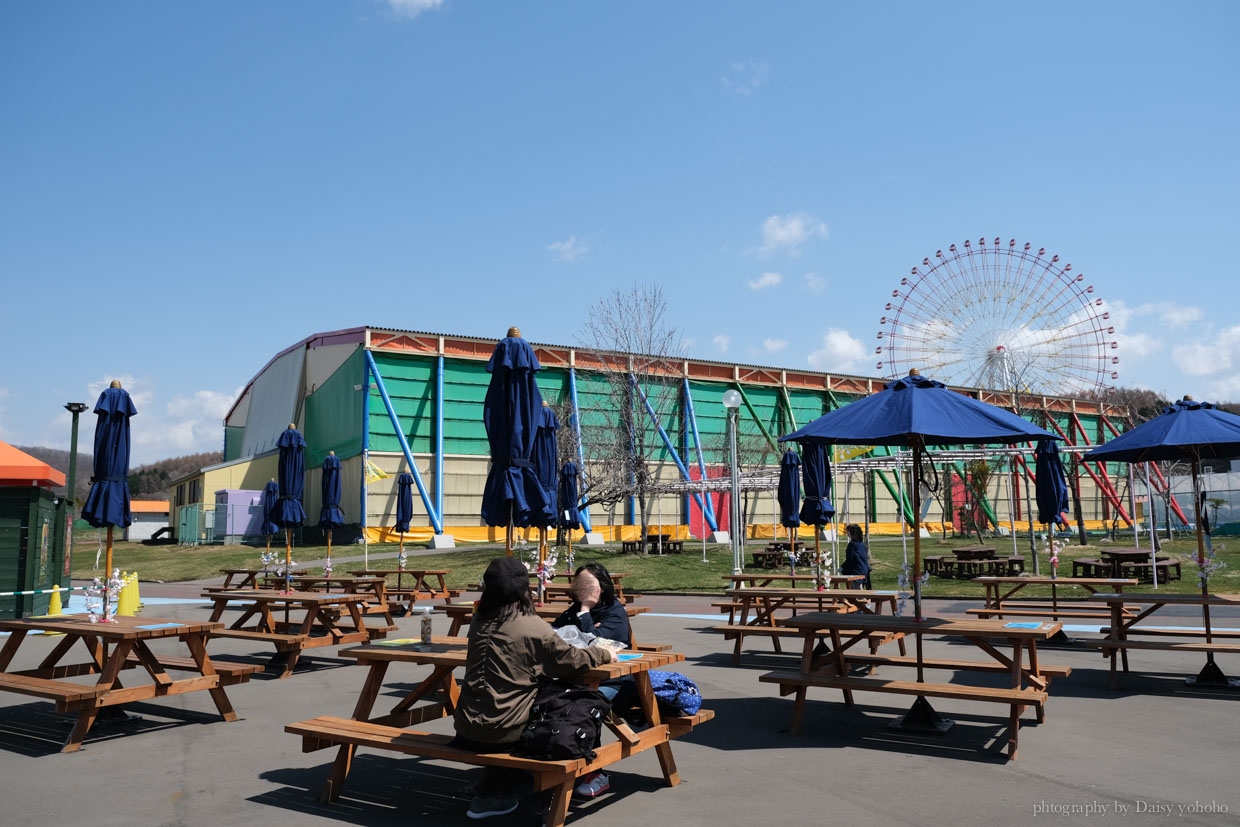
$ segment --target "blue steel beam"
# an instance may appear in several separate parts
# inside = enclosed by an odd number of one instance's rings
[[[367,522],[367,485],[366,480],[369,446],[369,420],[370,378],[369,363],[363,365],[362,400],[362,448],[361,453],[362,465],[360,481],[360,527],[364,538]]]
[[[380,373],[370,351],[365,352],[368,367],[373,376],[405,458],[408,463],[418,491],[436,534],[443,534],[442,519],[432,503],[413,457]]]
[[[673,458],[685,481],[691,481],[688,471],[658,418],[645,393],[640,387],[633,375],[629,374],[629,382],[639,395],[666,448]],[[700,493],[694,493],[694,498],[705,514],[705,507]],[[712,531],[717,530],[715,525],[711,525]]]
[[[577,449],[582,483],[579,492],[580,498],[585,499],[586,495],[585,465],[576,382],[574,368],[570,368],[569,372],[570,394],[572,409],[570,421],[577,438]],[[580,510],[580,520],[583,528],[587,533],[592,532],[588,506]]]
[[[686,414],[691,429],[696,450],[700,475],[700,479],[705,480],[706,474],[702,448],[688,379],[686,377],[683,381],[683,388]],[[717,521],[709,494],[704,499],[705,506],[703,512],[708,524],[712,531],[718,531]]]
[[[444,483],[444,448],[443,444],[444,424],[444,356],[440,354],[437,360],[436,397],[435,448],[435,480],[436,484],[435,495],[436,504],[435,511],[442,518],[443,513]]]

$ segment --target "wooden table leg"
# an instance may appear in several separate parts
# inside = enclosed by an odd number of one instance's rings
[[[547,827],[562,827],[566,819],[569,805],[575,782],[575,777],[569,776],[556,788],[544,822]]]
[[[660,726],[662,723],[657,701],[650,680],[649,671],[642,671],[635,675],[635,682],[643,712],[650,726]],[[671,749],[670,742],[666,740],[656,746],[655,749],[667,786],[677,786],[680,781],[674,758]]]
[[[186,635],[185,640],[187,645],[200,673],[205,676],[217,674],[206,650],[207,633]],[[238,717],[229,700],[223,687],[218,685],[208,690],[210,695],[222,718],[226,722],[236,721]]]
[[[389,663],[385,661],[375,661],[370,664],[370,669],[352,716],[353,720],[366,721],[370,719],[373,706],[381,690]],[[356,745],[342,744],[339,748],[332,770],[321,792],[320,799],[322,803],[329,803],[338,799],[351,768],[352,762],[356,752]]]
[[[96,700],[96,704],[81,711],[73,728],[67,737],[62,748],[62,752],[73,752],[80,749],[83,741],[94,722],[101,708],[106,693]],[[105,657],[103,670],[95,686],[111,690],[117,683],[117,679],[131,648],[131,641],[121,640],[115,646],[110,656]]]
[[[12,659],[27,634],[26,630],[22,629],[11,633],[9,639],[0,651],[0,672],[6,671]],[[59,653],[56,660],[71,646],[74,639],[73,635],[67,637],[59,643],[54,651]],[[44,665],[54,665],[55,661],[49,664],[45,661]]]

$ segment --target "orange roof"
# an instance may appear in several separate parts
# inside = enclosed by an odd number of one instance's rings
[[[0,440],[0,484],[17,485],[63,486],[65,482],[65,474]]]
[[[138,513],[168,513],[170,509],[168,500],[131,500],[130,505],[131,512]]]

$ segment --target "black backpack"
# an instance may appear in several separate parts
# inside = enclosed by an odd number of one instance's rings
[[[572,687],[551,684],[540,691],[514,754],[544,760],[595,759],[594,748],[599,745],[602,725],[610,710],[610,704],[605,696],[596,690],[578,686]]]

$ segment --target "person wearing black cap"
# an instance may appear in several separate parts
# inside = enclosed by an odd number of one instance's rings
[[[483,751],[501,751],[515,747],[527,722],[540,686],[547,681],[568,677],[612,660],[610,651],[600,647],[576,648],[560,638],[548,623],[535,614],[529,586],[529,572],[521,562],[511,556],[493,559],[483,576],[484,589],[471,621],[465,671],[453,719],[459,744]],[[519,806],[520,799],[533,792],[532,778],[528,773],[487,766],[466,814],[475,819],[510,813]]]

